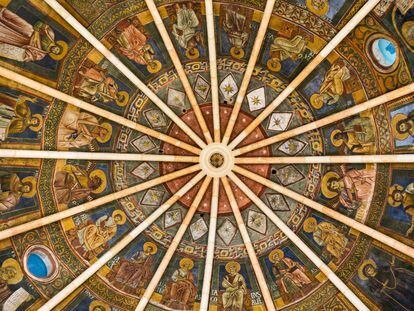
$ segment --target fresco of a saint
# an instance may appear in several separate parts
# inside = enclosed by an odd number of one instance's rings
[[[240,269],[240,264],[234,261],[233,261],[226,264],[226,271],[229,273],[224,278],[222,282],[222,286],[226,289],[222,296],[224,310],[243,310],[244,304],[244,299],[247,294],[247,289],[245,280],[243,276],[239,273]]]
[[[24,96],[20,96],[17,98],[13,98],[5,94],[0,93],[0,141],[5,141],[9,134],[20,134],[26,131],[28,128],[36,133],[43,127],[43,117],[39,114],[32,114],[30,109],[29,102],[33,103],[35,99]]]
[[[371,123],[370,119],[366,117],[358,117],[346,122],[344,126],[338,124],[338,129],[333,130],[330,136],[330,139],[333,146],[341,150],[345,153],[349,152],[355,154],[369,153],[374,151],[375,146],[375,135]]]
[[[65,148],[78,148],[89,145],[95,140],[101,143],[105,143],[110,139],[112,132],[112,126],[106,122],[100,123],[96,117],[88,113],[75,110],[67,110],[64,115],[59,126],[58,139],[58,146]]]
[[[159,71],[162,67],[161,62],[155,59],[155,50],[148,41],[147,36],[140,30],[139,23],[134,19],[133,21],[121,23],[116,30],[118,34],[116,40],[116,45],[120,53],[129,59],[141,65],[147,65],[147,70],[151,73],[155,73]]]
[[[67,204],[73,201],[85,199],[92,194],[97,194],[102,192],[106,188],[107,180],[104,171],[97,169],[89,172],[79,166],[67,164],[62,170],[57,172],[54,181],[54,188],[58,204]]]
[[[267,67],[271,70],[276,72],[280,71],[281,67],[281,62],[285,60],[290,59],[295,60],[303,58],[306,48],[307,44],[306,39],[299,35],[296,35],[294,38],[276,37],[270,47],[270,53],[269,51],[270,58],[267,63]]]
[[[345,87],[344,82],[351,77],[350,71],[345,64],[341,63],[334,63],[330,69],[326,72],[324,80],[321,85],[319,89],[319,93],[312,95],[310,99],[311,105],[316,109],[321,109],[325,105],[333,105],[337,103],[345,91]]]
[[[414,284],[414,273],[406,268],[400,267],[393,255],[391,261],[377,262],[372,259],[365,260],[358,269],[358,276],[360,280],[365,281],[369,289],[377,298],[383,310],[407,311],[412,309],[412,297],[414,297],[414,290],[412,285]]]
[[[404,187],[400,185],[396,184],[390,187],[389,192],[388,203],[393,207],[397,207],[402,206],[405,212],[411,219],[411,224],[409,228],[406,233],[407,236],[411,236],[414,231],[414,182]]]
[[[194,266],[194,262],[188,258],[181,259],[179,264],[180,268],[174,271],[170,281],[168,282],[162,298],[162,303],[168,307],[183,310],[192,310],[195,299],[195,296],[197,292],[197,288],[194,282],[194,277],[191,271]]]
[[[305,220],[303,227],[304,231],[308,233],[312,233],[312,237],[316,243],[323,248],[324,252],[326,252],[332,256],[338,261],[339,261],[344,253],[349,240],[334,224],[327,222],[322,222],[318,223],[314,217],[310,217]]]
[[[0,212],[10,211],[17,206],[20,201],[21,197],[29,198],[34,196],[36,192],[36,180],[33,176],[26,177],[22,179],[16,174],[2,171],[0,171]]]
[[[342,165],[339,172],[330,171],[326,173],[322,179],[322,185],[321,187],[322,193],[326,198],[335,200],[334,207],[336,208],[339,203],[350,212],[356,210],[369,201],[372,193],[376,174],[374,169],[368,167],[363,169],[349,169],[344,165]]]
[[[137,252],[131,259],[127,259],[121,258],[119,263],[114,268],[112,272],[108,275],[108,279],[118,287],[130,293],[139,294],[145,287],[151,278],[154,262],[154,256],[157,252],[157,247],[152,241],[144,243],[142,251]]]
[[[51,58],[55,60],[59,60],[63,58],[67,51],[67,44],[63,41],[55,41],[55,34],[52,28],[44,22],[39,21],[33,26],[16,14],[5,8],[0,8],[0,57],[3,57],[22,62],[28,62],[42,60],[46,55],[50,55]]]
[[[246,31],[249,27],[247,17],[234,9],[229,8],[225,11],[225,15],[223,23],[224,30],[227,34],[227,36],[232,46],[230,53],[233,57],[238,58],[243,58],[245,54],[244,49],[247,43],[249,38],[249,33]]]
[[[128,103],[129,99],[129,94],[124,91],[119,91],[119,86],[113,78],[108,76],[104,71],[97,68],[84,68],[78,72],[80,77],[81,77],[78,82],[75,86],[75,90],[77,90],[79,96],[83,98],[92,103],[100,102],[105,103],[115,102],[119,106],[124,106]]]
[[[126,222],[126,216],[124,212],[120,210],[115,210],[110,217],[106,215],[101,217],[94,223],[88,222],[80,228],[76,229],[72,229],[67,232],[69,236],[72,244],[82,257],[90,260],[98,255],[110,246],[108,243],[116,234],[118,227],[122,225]]]
[[[289,302],[299,298],[304,294],[304,290],[306,286],[312,283],[311,279],[308,277],[307,273],[306,268],[299,263],[295,261],[290,258],[286,257],[283,251],[279,249],[274,249],[269,255],[269,260],[273,263],[272,272],[276,279],[277,284],[281,293],[286,295],[289,299]]]
[[[191,59],[199,58],[200,53],[196,46],[199,44],[204,47],[203,35],[196,29],[199,27],[200,23],[196,13],[193,9],[193,4],[190,2],[182,4],[175,4],[175,8],[177,20],[173,27],[172,33],[178,44],[182,48],[186,51],[186,56]]]

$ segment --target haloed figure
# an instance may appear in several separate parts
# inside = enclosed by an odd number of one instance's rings
[[[305,220],[303,227],[304,231],[308,233],[312,233],[313,238],[316,243],[323,248],[323,251],[329,254],[334,257],[336,261],[339,261],[344,253],[348,243],[348,239],[336,226],[331,223],[325,221],[318,223],[314,217],[310,217]]]
[[[239,273],[240,269],[240,264],[233,261],[226,264],[226,270],[229,274],[225,276],[222,282],[222,286],[226,289],[222,296],[223,302],[223,306],[225,310],[234,311],[239,311],[243,310],[244,301],[244,297],[247,293],[247,289],[244,277]]]
[[[339,125],[338,128],[332,131],[330,138],[332,145],[345,153],[361,154],[368,153],[372,152],[375,145],[375,136],[371,122],[369,118],[365,117],[359,117],[345,123],[345,126]]]
[[[194,266],[194,262],[188,258],[181,259],[179,264],[180,268],[175,271],[171,277],[171,280],[167,284],[167,286],[163,294],[162,303],[171,308],[179,310],[192,310],[195,298],[197,292],[197,288],[194,284],[194,277],[191,271]]]
[[[114,267],[113,271],[108,275],[108,279],[116,286],[130,293],[139,295],[150,279],[152,275],[154,260],[154,256],[157,251],[157,246],[151,242],[146,242],[143,246],[143,250],[138,252],[130,259],[121,258],[118,264]]]
[[[50,55],[51,58],[55,60],[59,60],[63,58],[67,51],[67,45],[64,41],[55,41],[55,34],[52,28],[44,22],[39,21],[33,26],[16,14],[5,8],[0,8],[0,57],[3,57],[22,62],[38,61],[43,59],[46,55]]]
[[[59,147],[70,148],[78,148],[89,145],[96,140],[98,143],[106,143],[110,138],[112,134],[112,126],[106,122],[99,122],[97,118],[89,113],[72,110],[67,110],[63,116],[59,126],[58,139],[58,143]]]
[[[357,169],[349,169],[349,171],[345,165],[342,165],[340,173],[338,173],[331,171],[325,174],[322,180],[322,187],[321,187],[323,195],[329,199],[333,199],[334,201],[333,207],[337,208],[339,203],[351,213],[356,210],[366,203],[370,199],[375,181],[375,170],[371,168]]]
[[[276,278],[276,282],[278,286],[281,293],[286,295],[288,302],[295,300],[302,296],[307,285],[311,284],[312,282],[306,273],[306,269],[299,263],[295,261],[290,258],[285,257],[284,253],[281,249],[276,249],[269,254],[269,260],[273,263],[272,272]]]
[[[390,187],[389,192],[388,203],[394,207],[398,207],[402,206],[405,212],[410,218],[410,226],[406,232],[406,236],[411,236],[414,231],[414,182],[404,187],[397,184]]]
[[[54,181],[54,188],[58,203],[63,204],[67,204],[73,201],[85,199],[90,195],[94,193],[100,193],[106,188],[106,177],[104,172],[100,170],[96,170],[89,172],[81,167],[76,165],[65,165],[62,170],[57,172]]]
[[[337,103],[345,91],[345,87],[344,83],[351,77],[350,72],[346,65],[341,63],[333,64],[331,68],[327,72],[325,76],[324,80],[319,89],[319,94],[312,95],[310,100],[311,104],[314,108],[319,109],[326,105],[332,105]]]
[[[393,116],[391,123],[392,123],[392,129],[394,137],[398,140],[405,140],[410,137],[414,138],[414,109],[407,114],[399,113]],[[412,148],[414,148],[413,145]]]
[[[10,285],[14,285],[20,282],[23,278],[23,274],[21,268],[19,264],[16,260],[12,258],[7,258],[9,259],[4,260],[0,269],[0,306],[4,307],[4,306],[3,303],[12,295],[13,291],[10,287]],[[7,310],[5,309],[3,308],[3,310]]]
[[[186,50],[186,56],[190,58],[198,58],[199,54],[197,47],[198,43],[199,45],[204,46],[203,36],[201,32],[197,30],[200,24],[199,20],[193,8],[193,4],[190,2],[182,4],[175,4],[176,15],[177,17],[177,22],[173,26],[172,34],[173,34],[177,42],[180,47]]]
[[[115,102],[118,106],[123,106],[127,104],[129,99],[129,94],[124,91],[119,91],[119,87],[115,80],[112,77],[108,76],[106,72],[100,68],[96,67],[97,68],[84,68],[79,71],[79,75],[80,79],[75,85],[75,89],[78,93],[79,96],[93,103],[101,102],[106,104],[111,102]]]
[[[19,96],[16,98],[0,92],[0,141],[6,140],[11,135],[24,133],[28,129],[34,132],[40,131],[43,125],[43,118],[41,114],[33,114],[28,103],[34,103],[36,99],[25,96]]]
[[[118,227],[122,225],[126,222],[126,216],[124,212],[120,210],[115,210],[110,217],[106,215],[101,217],[95,222],[88,222],[79,229],[72,229],[68,231],[72,244],[79,253],[86,259],[90,260],[98,255],[109,247],[109,241],[116,235]]]
[[[361,280],[366,282],[368,289],[377,297],[376,302],[379,302],[383,310],[404,311],[412,310],[412,299],[414,296],[414,273],[408,269],[398,266],[394,256],[393,255],[391,261],[385,261],[377,262],[372,259],[365,260],[358,270],[358,275]]]
[[[17,174],[8,172],[0,171],[0,213],[12,210],[18,205],[22,197],[29,198],[34,196],[36,192],[36,179],[31,176],[21,179]]]

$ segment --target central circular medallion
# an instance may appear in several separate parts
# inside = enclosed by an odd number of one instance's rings
[[[200,155],[200,166],[208,176],[215,177],[222,177],[227,175],[232,169],[234,165],[234,157],[230,149],[226,145],[219,143],[211,143],[205,147],[202,151]]]
[[[222,154],[218,153],[214,153],[210,158],[210,162],[214,167],[218,168],[222,166],[224,162],[224,158]]]

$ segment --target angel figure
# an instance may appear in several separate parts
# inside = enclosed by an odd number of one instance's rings
[[[32,114],[29,103],[34,103],[37,101],[33,98],[21,95],[16,99],[4,94],[0,94],[0,141],[3,141],[7,138],[9,134],[20,134],[29,129],[34,132],[38,132],[43,126],[43,118],[41,114]]]

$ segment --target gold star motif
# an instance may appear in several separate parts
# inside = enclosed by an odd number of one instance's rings
[[[171,214],[171,219],[175,221],[179,219],[179,213],[176,211]]]
[[[228,94],[229,94],[233,92],[234,91],[233,87],[229,84],[227,84],[226,86],[225,84],[224,91]]]
[[[259,97],[258,96],[254,96],[252,99],[252,102],[254,106],[257,106],[261,104],[261,101]]]
[[[288,144],[288,149],[290,153],[293,153],[297,151],[298,145],[294,142],[290,141]]]
[[[207,89],[207,86],[205,85],[201,85],[197,86],[197,87],[199,91],[204,93]]]
[[[280,126],[281,124],[281,119],[277,118],[273,119],[273,127],[282,127]]]

